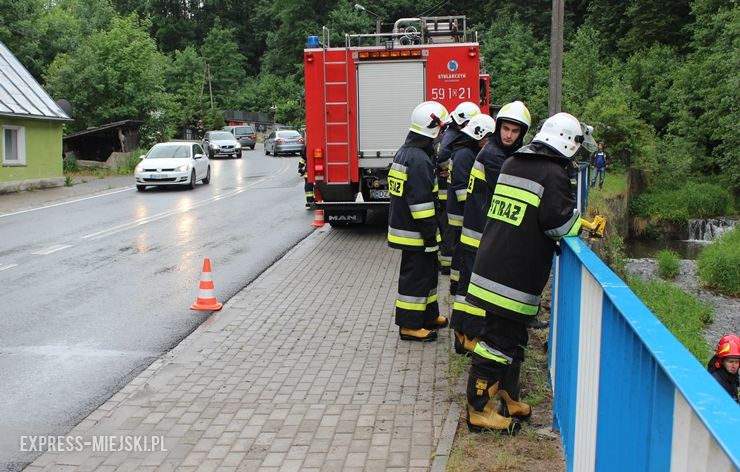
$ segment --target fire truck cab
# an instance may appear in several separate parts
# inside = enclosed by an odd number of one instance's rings
[[[427,100],[439,101],[451,112],[460,102],[469,101],[479,104],[483,112],[489,113],[489,77],[482,72],[479,46],[467,29],[464,16],[405,18],[396,21],[391,32],[383,33],[345,35],[345,46],[330,47],[327,27],[323,29],[321,41],[318,36],[310,36],[304,53],[307,177],[315,186],[316,207],[324,210],[324,220],[334,225],[364,222],[367,209],[386,207],[389,203],[387,174],[395,154],[404,141],[409,129],[411,113],[418,104]]]

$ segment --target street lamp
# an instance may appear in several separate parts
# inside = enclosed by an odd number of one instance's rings
[[[381,20],[383,18],[379,15],[367,9],[362,4],[355,3],[354,8],[359,11],[363,11],[371,15],[376,18],[376,32],[375,30],[376,36],[376,45],[380,45],[380,35],[379,37],[381,26]]]

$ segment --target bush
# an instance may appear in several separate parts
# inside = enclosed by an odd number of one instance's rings
[[[705,218],[730,214],[732,210],[732,198],[727,189],[715,184],[705,183],[687,182],[683,186],[672,189],[658,190],[641,194],[631,202],[630,211],[632,215],[646,217],[652,216],[675,222],[684,222],[690,218]]]
[[[702,281],[708,286],[733,296],[740,296],[740,231],[737,227],[703,250],[700,254],[698,260],[698,274]]]
[[[63,172],[78,172],[79,170],[79,166],[76,157],[71,157],[63,159]]]
[[[628,284],[635,293],[666,327],[704,366],[711,356],[711,350],[703,337],[704,327],[712,320],[712,309],[710,305],[697,299],[670,283],[658,280],[644,281],[638,278],[628,278]]]
[[[672,280],[675,279],[679,272],[680,268],[680,261],[677,253],[671,250],[661,250],[656,254],[656,258],[658,266],[658,272],[661,278],[668,280]]]

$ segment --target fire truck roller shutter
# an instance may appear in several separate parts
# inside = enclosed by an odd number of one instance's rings
[[[409,118],[416,106],[425,101],[425,61],[382,61],[357,64],[358,104],[358,149],[368,159],[376,156],[379,151],[381,157],[392,158],[403,143],[408,132]]]

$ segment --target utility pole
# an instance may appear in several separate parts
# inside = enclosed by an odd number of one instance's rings
[[[552,0],[551,37],[551,45],[549,87],[548,114],[551,116],[561,111],[562,99],[562,80],[563,58],[563,35],[564,13],[564,4],[565,0]]]
[[[206,61],[204,64],[203,85],[202,83],[201,97],[202,96],[205,86],[207,80],[209,90],[210,104],[211,109],[214,108],[212,88],[211,79],[210,69],[209,65]]]

